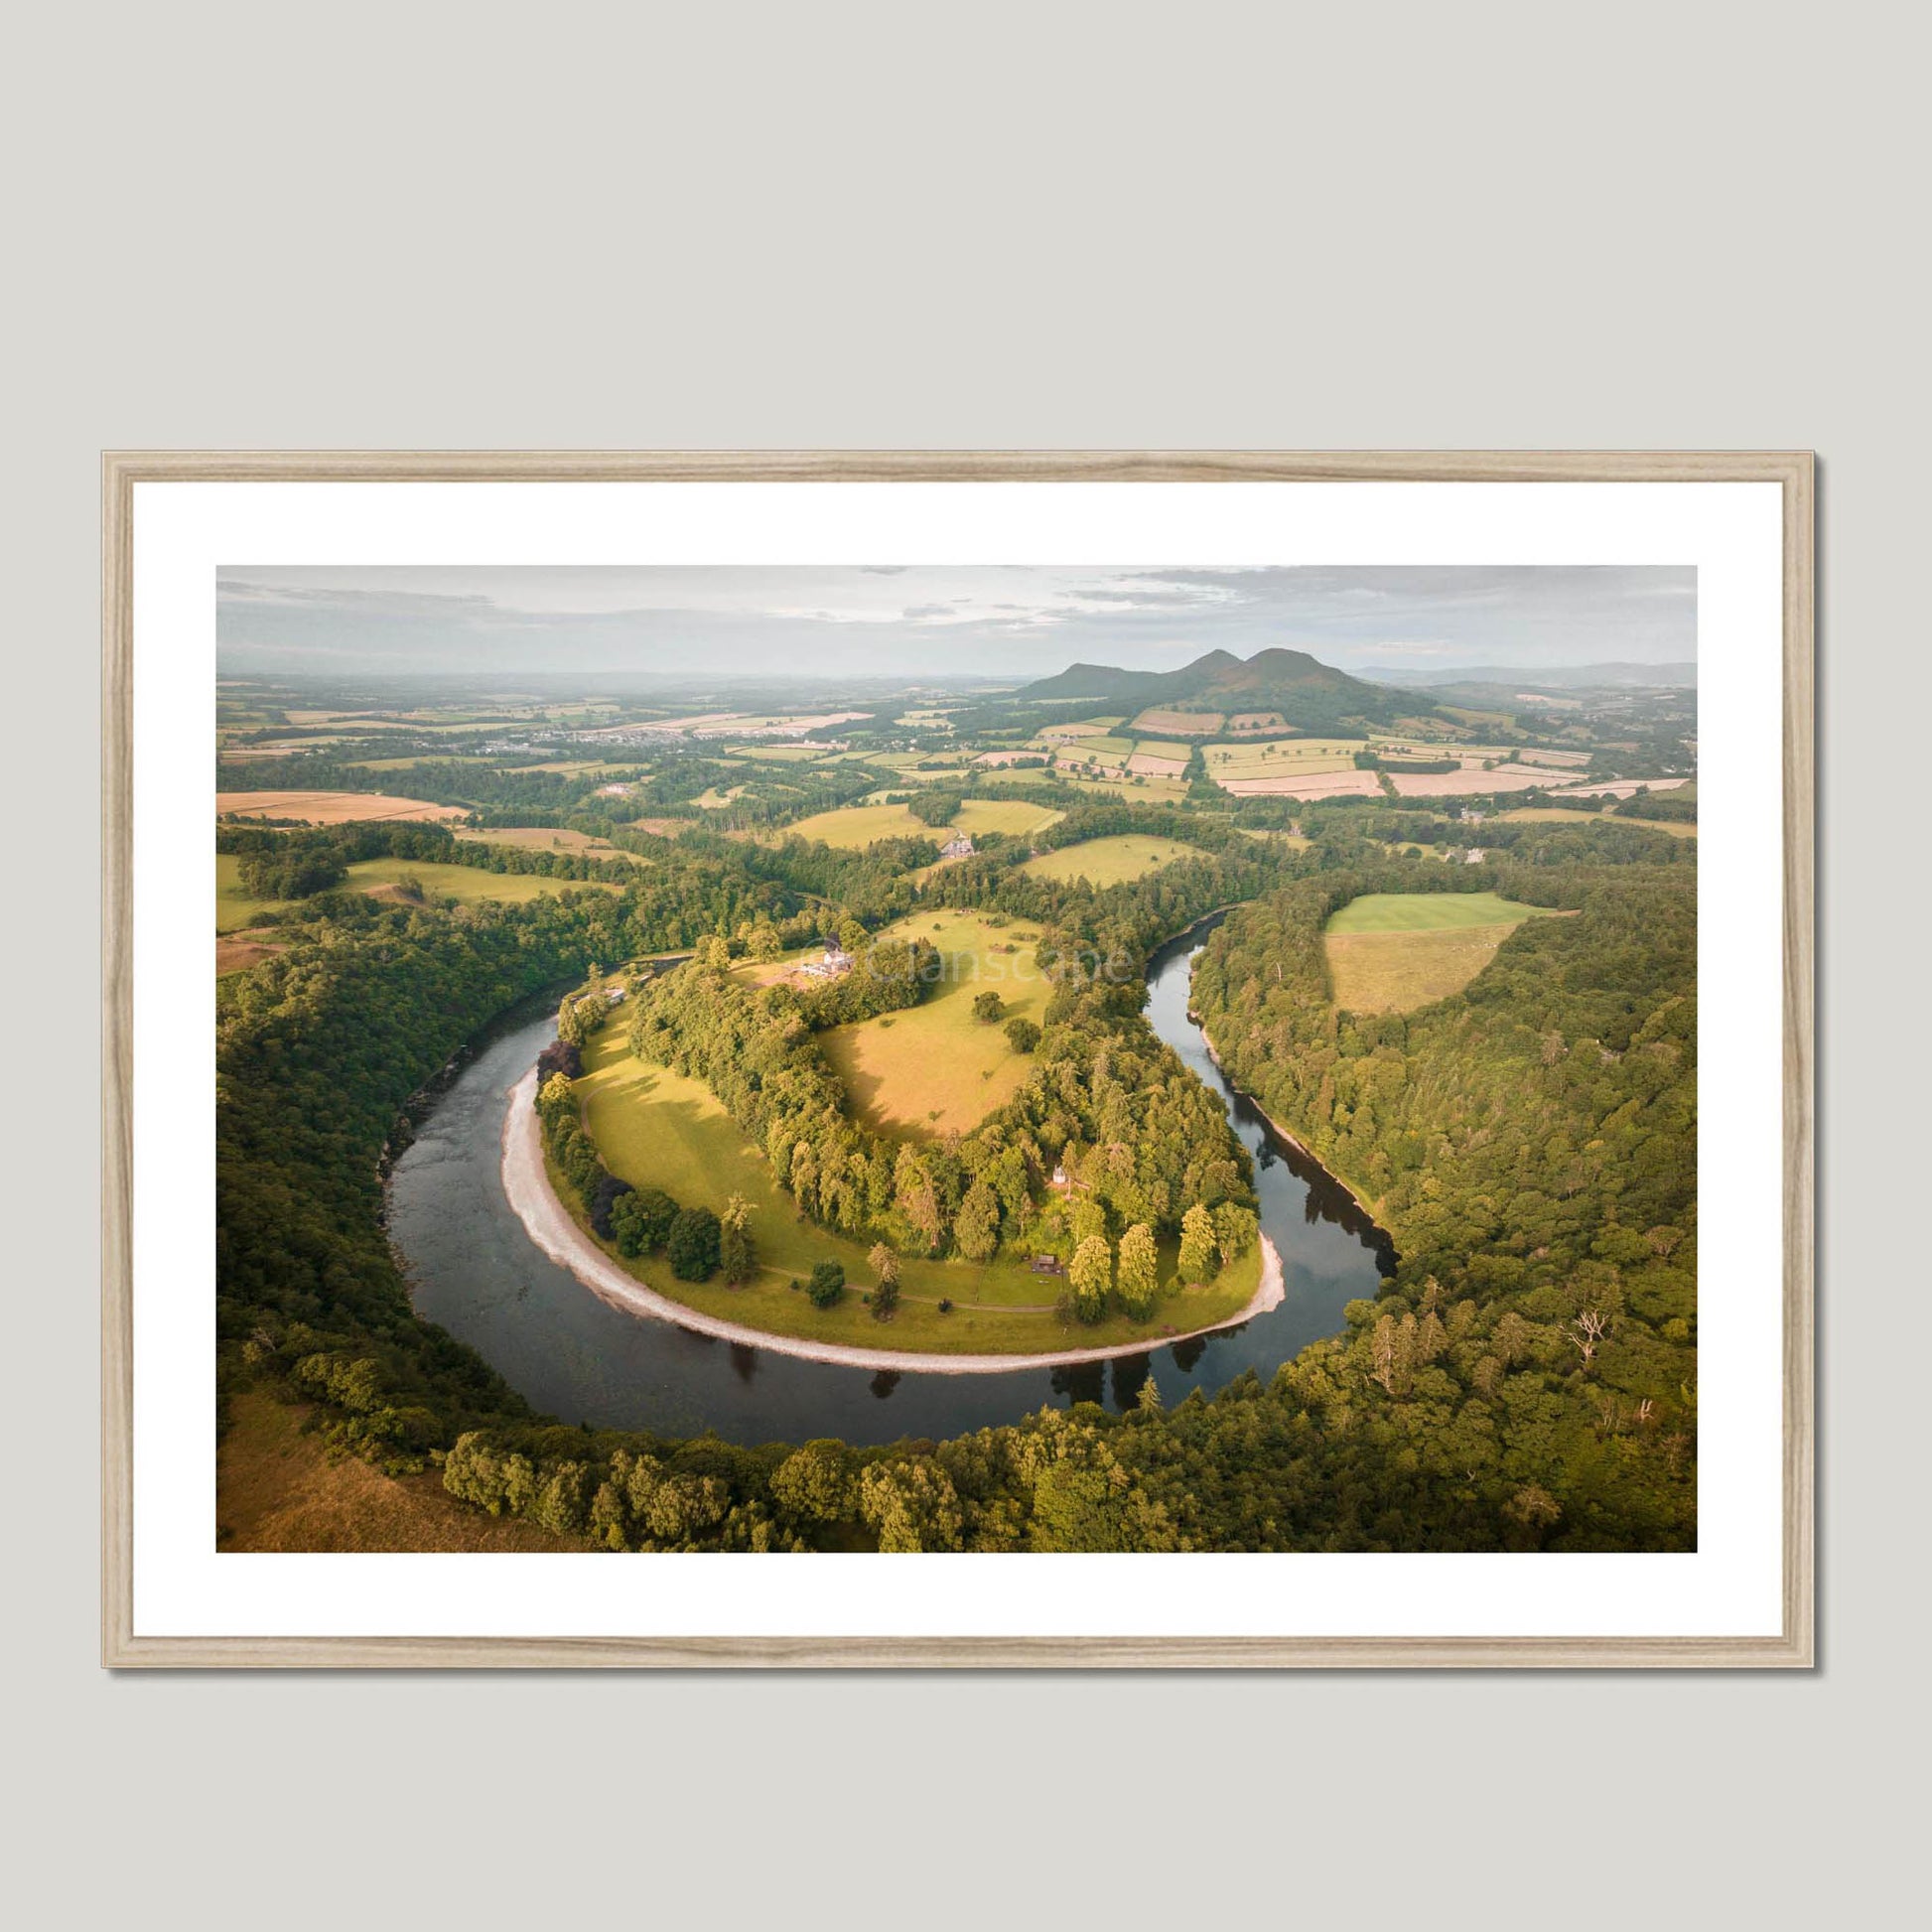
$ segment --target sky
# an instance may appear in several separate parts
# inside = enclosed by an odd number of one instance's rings
[[[1173,669],[1216,647],[1244,657],[1271,646],[1298,647],[1347,671],[1429,673],[1478,665],[1532,670],[1607,662],[1677,663],[1696,659],[1696,571],[1688,567],[235,567],[218,572],[217,631],[221,671],[233,675],[570,672],[849,676],[1037,678],[1079,661],[1143,669]]]

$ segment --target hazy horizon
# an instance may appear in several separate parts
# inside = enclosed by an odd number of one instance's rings
[[[1173,568],[1052,566],[234,567],[217,572],[217,659],[223,676],[429,675],[600,675],[1037,679],[1077,661],[1149,670],[1173,669],[1215,648],[1246,658],[1273,645],[1303,649],[1345,671],[1450,677],[1460,667],[1500,667],[1527,674],[1601,663],[1660,664],[1696,661],[1696,570],[1681,566],[1534,566]]]

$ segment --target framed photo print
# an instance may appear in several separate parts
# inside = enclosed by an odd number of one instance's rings
[[[1806,454],[158,454],[105,458],[104,1661],[113,1666],[1803,1666],[1812,1662],[1811,460]]]

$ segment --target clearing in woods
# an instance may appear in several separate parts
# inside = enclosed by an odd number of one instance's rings
[[[615,885],[515,874],[497,874],[475,867],[392,859],[376,859],[349,865],[344,890],[358,890],[392,901],[410,897],[404,883],[413,879],[429,899],[451,898],[465,904],[490,901],[519,904],[543,896],[571,891],[618,891]],[[216,934],[238,932],[260,913],[283,913],[302,902],[264,900],[250,897],[241,884],[237,855],[216,854]],[[231,951],[225,971],[257,962]]]
[[[852,1113],[873,1129],[904,1138],[925,1139],[967,1130],[1014,1096],[1032,1071],[1033,1057],[1014,1051],[1003,1028],[1014,1017],[1041,1024],[1051,989],[1033,959],[1040,931],[1031,924],[993,925],[979,912],[957,911],[912,915],[886,929],[884,936],[930,942],[940,956],[937,976],[919,1006],[825,1032],[818,1042],[844,1084]],[[988,990],[1000,996],[1004,1010],[996,1023],[974,1017],[975,998]]]
[[[1662,832],[1678,838],[1696,838],[1698,829],[1696,822],[1665,821],[1608,813],[1581,813],[1554,808],[1519,808],[1499,814],[1499,822],[1525,822],[1629,825]]]
[[[1137,880],[1174,860],[1201,856],[1197,848],[1164,837],[1135,834],[1092,839],[1047,852],[1028,861],[1020,870],[1067,883],[1084,877],[1093,887],[1102,888]]]
[[[1408,1012],[1458,992],[1486,966],[1503,940],[1530,916],[1557,915],[1553,909],[1509,901],[1492,893],[1467,894],[1366,895],[1341,907],[1328,922],[1324,942],[1334,1006],[1353,1012]]]
[[[1061,812],[1016,800],[966,799],[947,826],[931,826],[916,818],[904,804],[845,807],[806,818],[784,828],[778,836],[820,840],[836,848],[858,850],[891,838],[929,838],[942,845],[959,832],[974,837],[995,831],[1026,837],[1059,820]]]

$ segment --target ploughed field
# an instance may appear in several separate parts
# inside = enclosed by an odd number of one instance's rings
[[[215,805],[217,817],[231,813],[246,818],[294,820],[316,825],[376,821],[427,821],[465,818],[466,808],[377,793],[284,790],[278,791],[216,792]]]
[[[1528,917],[1554,915],[1551,908],[1520,904],[1490,893],[1463,894],[1366,895],[1341,907],[1328,922],[1323,940],[1334,1004],[1341,1009],[1362,1013],[1412,1011],[1462,990],[1489,962],[1502,942]]]
[[[1025,863],[1023,871],[1064,882],[1083,878],[1098,889],[1138,880],[1178,859],[1201,856],[1198,849],[1175,840],[1148,835],[1127,834],[1084,841],[1040,854]]]
[[[849,1108],[867,1126],[901,1139],[928,1139],[971,1128],[1018,1093],[1031,1073],[1032,1057],[1015,1051],[1005,1034],[1006,1023],[1018,1017],[1041,1025],[1051,989],[1033,960],[1039,929],[1024,923],[996,926],[974,911],[915,914],[885,929],[882,937],[928,941],[938,952],[938,974],[919,1006],[826,1031],[818,1042],[846,1088]],[[995,1022],[979,1021],[972,1012],[976,998],[987,991],[999,995],[1004,1010]]]
[[[607,1169],[634,1185],[660,1187],[680,1203],[722,1211],[734,1193],[749,1201],[758,1271],[741,1287],[679,1281],[664,1256],[626,1258],[600,1242],[613,1262],[666,1297],[705,1313],[772,1332],[860,1347],[953,1353],[1046,1353],[1160,1338],[1222,1321],[1247,1305],[1260,1281],[1259,1245],[1203,1288],[1166,1289],[1145,1324],[1113,1311],[1097,1324],[1063,1327],[1053,1311],[1064,1278],[1035,1276],[1025,1255],[1002,1255],[987,1264],[900,1256],[900,1301],[890,1322],[875,1320],[862,1299],[872,1284],[869,1243],[840,1236],[806,1219],[776,1182],[760,1150],[751,1145],[707,1086],[630,1054],[621,1012],[589,1042],[578,1092],[587,1125]],[[826,1311],[814,1309],[799,1284],[825,1259],[841,1263],[849,1283],[842,1301]],[[553,1173],[556,1195],[595,1241],[574,1191]],[[1168,1284],[1176,1269],[1175,1243],[1161,1243],[1161,1279]]]

